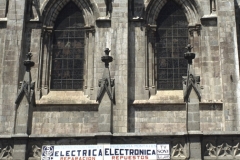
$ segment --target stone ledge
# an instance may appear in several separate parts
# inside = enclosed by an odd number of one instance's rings
[[[28,138],[30,136],[27,134],[14,134],[10,136],[13,138]]]
[[[5,135],[0,135],[0,139],[5,139],[12,138],[11,134],[6,135],[4,134]]]
[[[132,17],[134,18],[130,18],[129,21],[132,22],[144,22],[145,20],[143,18],[139,17]]]
[[[134,136],[182,136],[187,134],[187,132],[160,132],[156,133],[115,133],[112,135],[116,137],[120,136],[118,137],[131,136],[129,137]]]
[[[187,135],[203,135],[203,132],[201,131],[189,131],[188,130]]]
[[[63,137],[61,138],[70,137],[95,137],[104,136],[123,137],[142,136],[177,136],[194,135],[198,135],[209,136],[220,135],[224,136],[233,135],[239,135],[240,133],[240,131],[190,131],[188,132],[163,132],[145,133],[116,133],[106,132],[92,133],[74,134],[33,134],[29,135],[25,134],[18,134],[0,135],[0,138],[4,139],[13,138],[54,138]]]
[[[95,137],[96,135],[96,133],[86,133],[82,134],[42,134],[38,135],[40,134],[35,134],[29,135],[29,138],[53,138],[64,137],[62,138],[69,137]]]
[[[151,96],[148,100],[136,100],[132,103],[135,104],[185,104],[183,98],[183,91],[181,90],[170,90],[168,91],[157,91],[157,93],[156,94]]]
[[[100,17],[95,20],[98,22],[111,22],[111,19],[107,17]]]
[[[211,14],[213,15],[205,15],[200,19],[202,20],[215,19],[217,19],[217,15],[215,14]]]
[[[159,100],[136,100],[131,104],[136,105],[143,105],[150,104],[165,105],[185,105],[185,103],[177,102],[163,102]]]
[[[85,95],[84,95],[83,91],[51,91],[46,95],[42,96],[42,98],[41,99],[36,101],[36,106],[47,105],[77,105],[82,104],[80,105],[93,104],[98,104],[95,100],[91,100]]]
[[[0,18],[0,22],[5,22],[9,19],[6,18]]]
[[[203,131],[203,135],[225,135],[223,136],[228,135],[240,135],[240,131]]]

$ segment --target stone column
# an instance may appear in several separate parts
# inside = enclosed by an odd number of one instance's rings
[[[201,136],[200,127],[200,118],[199,103],[201,99],[200,93],[200,89],[199,85],[200,81],[200,77],[198,76],[194,76],[194,72],[192,68],[192,61],[195,57],[195,53],[192,53],[191,50],[192,48],[190,44],[186,47],[188,48],[188,52],[185,53],[184,56],[188,61],[188,70],[187,77],[184,77],[183,89],[184,93],[184,100],[186,104],[186,121],[187,137],[187,141],[189,148],[189,160],[201,160],[201,145],[200,134]]]

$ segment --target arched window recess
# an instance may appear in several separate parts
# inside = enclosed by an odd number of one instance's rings
[[[94,46],[95,28],[93,24],[89,24],[89,20],[86,20],[86,18],[91,16],[86,16],[86,10],[81,9],[81,5],[72,1],[71,0],[60,9],[55,7],[55,12],[50,14],[55,15],[56,19],[52,19],[49,21],[45,19],[44,24],[42,28],[41,43],[41,53],[39,56],[39,64],[38,83],[37,83],[39,99],[44,95],[47,95],[51,91],[81,91],[90,96],[90,92],[93,92],[94,85],[93,56],[94,50]],[[46,15],[46,18],[50,17]]]
[[[187,1],[178,0],[178,1],[171,0],[166,2],[162,1],[155,1],[148,6],[146,18],[148,24],[145,29],[146,41],[146,50],[145,55],[146,59],[145,74],[145,88],[150,90],[150,95],[155,95],[159,91],[165,91],[182,90],[182,76],[185,76],[187,73],[187,64],[184,60],[183,55],[186,51],[185,47],[189,43],[194,47],[192,51],[200,53],[200,34],[201,26],[198,22],[196,10],[195,10],[193,5],[187,0]],[[195,63],[199,63],[198,58]]]

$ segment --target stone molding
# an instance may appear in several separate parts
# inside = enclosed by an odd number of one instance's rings
[[[43,20],[43,24],[53,26],[58,14],[67,3],[71,1],[71,0],[67,0],[63,1],[55,0],[51,1],[49,0],[45,0],[45,1],[40,9],[42,14]],[[72,0],[79,8],[83,11],[84,15],[85,26],[89,26],[94,25],[95,21],[94,11],[97,16],[99,14],[95,12],[100,12],[94,6],[95,10],[93,8],[95,2],[92,2],[92,3],[87,0],[82,0],[80,1],[76,0]]]
[[[194,24],[199,23],[200,20],[196,2],[192,0],[175,0],[175,2],[181,5],[184,10],[186,14],[186,16],[188,20],[189,24]],[[147,23],[152,24],[156,24],[156,20],[162,8],[167,2],[167,0],[160,1],[158,0],[151,0],[146,6],[145,4],[146,12],[146,19]]]
[[[190,37],[191,35],[193,37],[194,36],[194,32],[198,32],[197,33],[199,37],[201,29],[201,24],[197,24],[193,25],[189,25],[188,29],[189,28]]]

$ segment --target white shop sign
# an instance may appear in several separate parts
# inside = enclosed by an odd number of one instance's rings
[[[65,145],[43,146],[42,149],[42,153],[41,160],[156,160],[157,158],[157,145],[155,144],[129,144],[125,145]]]
[[[170,159],[170,155],[169,144],[157,144],[157,159],[162,159],[160,160],[165,159]]]

